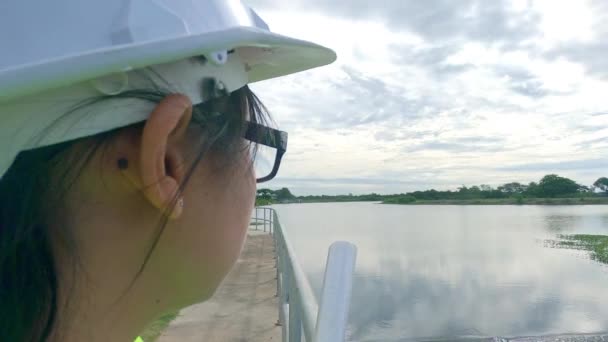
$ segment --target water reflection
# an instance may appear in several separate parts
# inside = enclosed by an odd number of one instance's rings
[[[603,226],[604,226],[608,227],[608,215],[604,215],[599,218],[601,219]]]
[[[604,219],[608,209],[603,207],[459,206],[396,206],[353,203],[277,206],[282,223],[289,231],[295,247],[314,288],[318,291],[322,282],[322,272],[327,248],[332,241],[343,239],[355,242],[359,250],[350,319],[350,339],[360,341],[373,341],[474,336],[520,336],[574,333],[594,333],[608,331],[608,297],[602,295],[608,283],[607,268],[559,248],[544,248],[543,241],[555,239],[558,232],[576,233],[601,232],[608,234],[608,225]]]
[[[545,223],[548,231],[557,233],[561,233],[565,231],[576,229],[576,227],[580,225],[581,216],[577,215],[563,215],[554,214],[545,216]]]

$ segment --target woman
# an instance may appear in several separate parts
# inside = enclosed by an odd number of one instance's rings
[[[3,0],[0,24],[0,219],[0,332],[2,341],[133,341],[146,324],[165,312],[203,301],[211,296],[240,253],[254,203],[256,183],[274,178],[286,145],[287,134],[264,126],[269,121],[264,108],[246,84],[331,63],[336,57],[332,51],[315,44],[271,33],[260,17],[237,0],[59,0],[51,1]],[[262,159],[255,151],[258,145],[273,151],[271,159]]]

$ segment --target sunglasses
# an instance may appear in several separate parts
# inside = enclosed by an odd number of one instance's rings
[[[288,133],[253,122],[247,122],[245,125],[245,130],[244,138],[255,144],[250,147],[252,160],[258,183],[266,182],[274,178],[278,172],[282,158],[287,149]]]
[[[260,183],[268,181],[274,178],[278,172],[282,158],[287,149],[288,133],[255,122],[247,121],[243,128],[244,133],[243,137],[252,143],[249,148],[256,176],[256,182]],[[203,124],[213,119],[223,117],[222,113],[210,110],[204,102],[194,106],[193,117],[193,121]]]

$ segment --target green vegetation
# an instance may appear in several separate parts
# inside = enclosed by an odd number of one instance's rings
[[[175,312],[167,313],[155,321],[148,325],[144,331],[140,336],[145,342],[152,342],[156,340],[160,335],[167,327],[170,323],[173,320],[177,317],[179,312],[177,311]]]
[[[608,193],[608,178],[604,177],[602,177],[595,181],[593,185],[593,186],[597,188],[606,193]]]
[[[256,205],[266,205],[276,203],[346,202],[369,201],[381,202],[385,204],[430,204],[505,205],[522,205],[526,204],[541,205],[599,204],[608,204],[608,178],[602,177],[589,187],[581,185],[570,179],[553,174],[545,175],[539,182],[531,182],[527,184],[512,182],[501,185],[495,188],[485,184],[468,187],[464,185],[453,191],[428,190],[397,194],[383,195],[375,193],[360,195],[327,195],[295,196],[286,188],[274,191],[269,189],[259,189]]]
[[[586,250],[590,252],[590,258],[602,263],[608,263],[608,236],[600,235],[588,235],[578,234],[576,235],[560,235],[557,237],[561,240],[553,241],[549,241],[551,247],[558,248],[571,249]]]
[[[400,204],[423,205],[571,205],[594,204],[604,204],[608,205],[608,197],[596,197],[564,198],[536,198],[514,197],[494,199],[475,199],[461,200],[457,199],[449,200],[429,200],[403,201],[399,198],[388,199],[381,202],[384,204]]]
[[[382,201],[388,197],[396,195],[381,195],[374,193],[371,194],[357,195],[348,194],[350,195],[337,195],[333,196],[327,195],[315,195],[303,196],[297,197],[299,201],[304,203],[325,202],[346,202],[369,201]]]
[[[417,191],[407,194],[414,197],[418,200],[477,200],[500,199],[506,199],[508,203],[513,202],[525,203],[525,199],[536,198],[570,198],[593,197],[595,194],[587,187],[578,184],[572,180],[552,174],[543,177],[538,183],[532,182],[526,185],[516,182],[509,183],[499,186],[495,189],[487,185],[474,186],[468,187],[464,185],[459,187],[457,191],[437,191],[433,189],[425,191]]]
[[[289,201],[296,200],[296,196],[295,196],[286,188],[282,188],[278,190],[262,189],[257,190],[257,198],[270,201]]]
[[[570,179],[553,174],[544,176],[539,182],[533,182],[526,184],[515,182],[507,183],[495,188],[485,185],[467,187],[463,185],[456,191],[438,191],[433,189],[425,191],[417,191],[383,199],[382,202],[388,204],[467,204],[498,205],[502,204],[517,205],[529,204],[542,205],[550,204],[555,205],[584,204],[608,204],[608,198],[602,194],[596,193],[595,189],[602,189],[602,177],[590,187],[581,185]],[[608,179],[606,179],[606,188],[608,191]]]
[[[256,206],[269,205],[275,203],[286,203],[299,202],[297,197],[292,194],[287,188],[282,188],[278,190],[272,190],[264,188],[257,190],[256,202]]]
[[[404,196],[400,196],[384,200],[383,203],[392,204],[411,204],[416,202],[417,200],[414,196],[408,195],[402,195]]]
[[[265,206],[273,204],[274,202],[273,200],[269,199],[262,198],[256,197],[255,206]]]

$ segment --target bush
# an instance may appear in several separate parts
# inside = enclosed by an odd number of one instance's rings
[[[404,195],[406,196],[401,196],[389,199],[385,201],[385,203],[394,204],[408,204],[412,203],[416,201],[416,198],[412,196],[408,195]]]
[[[255,206],[262,206],[269,205],[273,204],[273,201],[271,199],[257,198],[256,198],[255,202]]]

